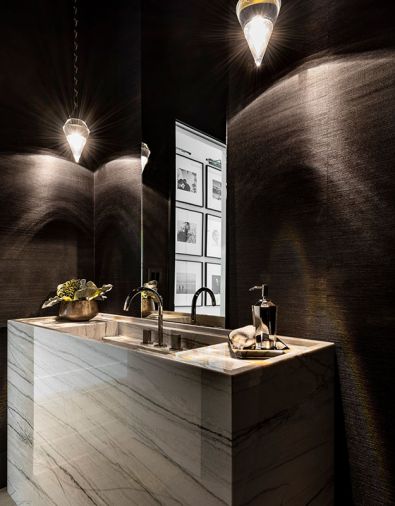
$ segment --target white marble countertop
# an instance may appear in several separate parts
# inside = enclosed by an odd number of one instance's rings
[[[238,359],[231,357],[227,342],[228,330],[215,328],[202,327],[164,322],[164,333],[175,329],[185,336],[192,336],[191,339],[197,338],[200,342],[203,338],[207,339],[207,345],[198,348],[175,352],[169,352],[166,348],[164,352],[141,346],[141,336],[137,333],[145,328],[156,330],[157,325],[155,321],[125,316],[100,314],[89,322],[70,322],[59,320],[55,317],[42,317],[14,320],[22,323],[72,335],[82,339],[91,339],[105,344],[126,347],[138,353],[143,353],[162,360],[170,360],[187,365],[213,371],[227,375],[234,375],[257,369],[268,367],[321,349],[333,346],[333,343],[311,340],[279,336],[290,347],[289,351],[283,355],[259,360]]]

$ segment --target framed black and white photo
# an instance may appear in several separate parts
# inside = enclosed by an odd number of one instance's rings
[[[206,235],[206,256],[214,258],[221,258],[222,248],[222,227],[221,229],[222,222],[221,218],[213,215],[207,214]]]
[[[201,207],[203,206],[203,165],[202,163],[178,154],[176,156],[176,200],[182,202]]]
[[[176,210],[176,253],[187,255],[203,256],[203,214],[199,212],[189,210],[177,207]]]
[[[221,264],[206,263],[206,287],[210,288],[213,292],[215,296],[217,306],[221,305]],[[211,306],[212,304],[211,298],[206,292],[206,306]]]
[[[208,165],[206,167],[206,207],[211,210],[220,211],[222,210],[222,171]]]
[[[185,261],[175,261],[175,291],[174,306],[191,306],[193,297],[195,293],[202,285],[202,268],[203,264],[201,262]],[[200,295],[197,306],[202,306],[202,296]]]

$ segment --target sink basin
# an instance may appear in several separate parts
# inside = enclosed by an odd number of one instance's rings
[[[111,322],[110,331],[105,334],[101,340],[135,349],[156,353],[165,354],[173,354],[181,350],[191,350],[216,344],[223,343],[226,341],[226,336],[212,335],[208,335],[207,332],[198,332],[195,327],[189,325],[187,330],[181,328],[174,325],[164,325],[163,342],[165,346],[159,348],[156,344],[157,338],[157,323],[140,320],[141,321],[126,322],[122,321],[116,322]],[[180,336],[180,350],[173,350],[171,347],[171,335],[176,335]],[[151,338],[152,344],[143,344],[143,332],[147,330],[151,331]]]
[[[173,322],[164,322],[164,332],[163,339],[165,346],[161,347],[156,346],[157,336],[157,320],[147,319],[100,314],[89,322],[71,322],[59,320],[55,318],[45,318],[35,323],[51,329],[76,336],[106,342],[133,349],[160,354],[171,355],[181,350],[191,350],[215,344],[225,343],[227,338],[226,330],[222,329],[201,326],[197,327],[192,325]],[[180,336],[181,346],[180,350],[174,350],[169,347],[172,333]],[[142,343],[145,330],[151,331],[151,340],[153,344],[147,345]]]

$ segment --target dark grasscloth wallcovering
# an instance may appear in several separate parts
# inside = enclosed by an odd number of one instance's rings
[[[0,280],[3,294],[0,306],[0,323],[4,324],[10,318],[18,318],[38,315],[44,298],[51,293],[60,281],[78,275],[93,276],[93,173],[71,162],[48,155],[26,155],[0,156],[0,180],[1,188],[0,211],[0,234],[2,246],[0,252]]]
[[[140,247],[141,231],[141,165],[140,156],[119,158],[101,166],[95,173],[95,276],[98,283],[113,283],[114,287],[107,302],[102,305],[102,310],[109,313],[122,314],[124,301],[130,290],[140,285],[141,273],[141,251]]]
[[[123,314],[123,304],[127,294],[134,288],[140,285],[141,275],[141,139],[141,24],[140,1],[119,0],[114,4],[103,3],[95,6],[90,25],[93,34],[106,34],[98,40],[97,55],[89,65],[90,79],[100,83],[98,94],[99,107],[95,107],[98,124],[106,128],[103,132],[98,126],[100,140],[96,143],[97,149],[95,170],[95,276],[98,283],[112,283],[114,287],[107,302],[101,306],[103,311]],[[103,70],[105,74],[107,83],[103,84]],[[90,15],[87,8],[86,15]]]
[[[229,322],[232,327],[249,322],[248,287],[263,281],[270,284],[272,299],[280,305],[279,334],[330,340],[336,342],[339,385],[337,457],[337,477],[336,504],[390,505],[395,503],[394,471],[395,440],[393,431],[394,399],[393,365],[395,356],[394,331],[395,178],[393,174],[395,102],[394,33],[388,29],[389,5],[364,2],[341,2],[335,6],[306,2],[304,9],[304,35],[293,41],[296,50],[284,52],[286,61],[271,64],[260,77],[250,66],[240,66],[231,78],[233,110],[228,133],[228,167],[229,225],[232,235],[229,245]],[[284,30],[293,20],[292,2],[284,3]],[[346,487],[348,471],[351,477],[352,499]],[[345,429],[346,445],[342,439],[341,423]],[[247,84],[242,85],[244,71]]]

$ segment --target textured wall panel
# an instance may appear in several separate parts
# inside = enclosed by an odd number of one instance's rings
[[[394,407],[393,365],[395,357],[394,335],[395,321],[393,306],[395,299],[395,267],[393,262],[395,250],[395,183],[393,175],[393,163],[395,152],[393,127],[395,118],[395,79],[394,52],[377,52],[350,57],[328,64],[328,101],[331,105],[328,117],[328,179],[327,198],[328,212],[327,233],[327,309],[331,332],[338,345],[339,371],[343,397],[356,504],[390,504],[395,502],[394,470],[395,441],[392,426]]]
[[[5,323],[7,319],[39,315],[42,301],[56,288],[58,282],[77,276],[85,276],[89,277],[93,275],[93,174],[79,165],[51,156],[43,155],[15,155],[0,157],[0,185],[1,189],[0,210],[0,283],[2,287],[2,296],[0,304],[0,323]]]
[[[233,232],[229,247],[229,314],[231,327],[249,323],[248,287],[263,281],[270,283],[272,297],[280,306],[279,332],[288,335],[326,339],[336,342],[341,398],[338,422],[344,417],[349,463],[339,460],[337,470],[339,482],[350,467],[354,504],[394,504],[394,437],[391,427],[393,415],[394,312],[395,184],[392,167],[395,154],[393,126],[395,118],[395,88],[394,51],[383,50],[368,53],[311,59],[265,90],[229,122],[229,226]],[[347,457],[339,434],[337,452],[343,459]],[[347,501],[347,492],[338,489],[338,500]]]
[[[103,311],[118,314],[122,314],[123,303],[128,293],[134,288],[140,286],[141,271],[140,267],[141,257],[141,170],[140,156],[120,158],[106,164],[99,168],[95,173],[95,261],[96,279],[98,283],[114,283],[114,290],[110,292],[108,302],[102,304]]]
[[[103,3],[98,6],[98,12],[95,5],[91,25],[99,40],[99,58],[91,62],[98,83],[104,78],[107,84],[98,87],[96,91],[101,105],[101,115],[98,119],[98,149],[107,156],[98,156],[95,174],[95,276],[98,283],[112,283],[114,287],[102,309],[107,312],[122,313],[124,300],[131,289],[140,285],[141,271],[141,167],[140,158],[142,137],[141,132],[141,12],[139,0],[118,0],[113,4]],[[87,16],[92,9],[89,5],[85,12]],[[110,27],[111,40],[107,32]]]

